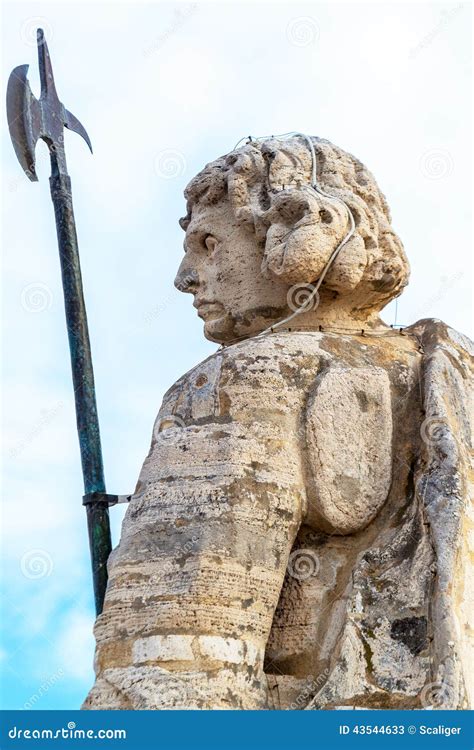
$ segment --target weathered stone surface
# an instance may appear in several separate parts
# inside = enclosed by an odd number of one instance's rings
[[[392,459],[392,409],[389,377],[383,368],[352,367],[346,370],[342,367],[330,367],[319,377],[313,398],[308,405],[306,416],[307,424],[306,436],[308,453],[315,493],[311,498],[315,520],[321,526],[332,533],[345,534],[360,530],[370,522],[386,501],[391,483]]]
[[[296,310],[347,231],[348,219],[344,206],[308,188],[312,162],[304,138],[250,144],[207,166],[187,188],[186,253],[175,284],[193,295],[207,337],[226,345],[177,381],[166,394],[154,427],[151,446],[123,524],[122,537],[109,562],[109,581],[104,610],[96,624],[96,680],[84,708],[129,709],[270,709],[466,707],[473,704],[467,664],[472,657],[472,583],[467,568],[472,541],[472,507],[468,505],[469,363],[466,340],[438,321],[424,320],[398,334],[379,320],[378,311],[404,287],[409,269],[401,244],[391,228],[388,207],[372,176],[357,160],[323,140],[313,139],[318,159],[318,179],[324,190],[345,200],[356,219],[356,232],[326,275],[316,303],[284,327],[258,335]]]

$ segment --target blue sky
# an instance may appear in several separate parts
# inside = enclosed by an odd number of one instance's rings
[[[78,135],[66,134],[66,146],[73,189],[94,362],[107,484],[110,492],[132,492],[150,441],[152,426],[164,392],[177,378],[217,348],[204,339],[189,296],[179,294],[171,285],[182,251],[182,232],[176,220],[185,213],[182,192],[187,182],[205,163],[230,150],[241,137],[298,130],[327,138],[356,155],[373,171],[392,208],[394,226],[404,242],[412,268],[411,282],[398,303],[398,322],[408,324],[424,317],[439,317],[464,333],[470,333],[470,123],[467,105],[470,95],[469,4],[209,3],[15,3],[4,7],[3,71],[29,62],[32,87],[38,93],[35,32],[42,25],[48,39],[60,99],[86,126],[95,149],[92,157]],[[40,143],[37,150],[39,183],[33,184],[22,174],[4,127],[3,138],[3,413],[4,437],[3,482],[3,708],[78,708],[92,682],[93,607],[82,487],[53,214],[49,199],[47,149]],[[114,543],[118,542],[122,509],[112,508]],[[394,304],[385,311],[386,322],[394,322]]]

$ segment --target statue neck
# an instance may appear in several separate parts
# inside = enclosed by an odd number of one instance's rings
[[[315,310],[298,314],[289,321],[284,322],[286,318],[278,320],[268,318],[259,320],[257,324],[243,335],[234,339],[217,342],[224,346],[228,346],[243,340],[254,338],[264,332],[312,331],[316,332],[325,331],[343,334],[351,332],[355,333],[375,331],[380,332],[391,328],[381,320],[377,311],[359,313],[340,304],[328,303],[321,302]]]
[[[378,311],[359,311],[348,308],[342,305],[330,304],[324,304],[322,301],[317,308],[297,315],[289,322],[280,327],[295,328],[313,329],[317,331],[321,328],[348,329],[363,329],[370,330],[384,328],[390,328],[380,319]]]

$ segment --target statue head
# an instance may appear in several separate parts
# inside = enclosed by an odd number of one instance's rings
[[[380,311],[389,301],[399,295],[408,281],[409,267],[401,242],[392,229],[389,208],[371,173],[354,157],[324,139],[310,138],[316,155],[317,182],[322,191],[335,198],[326,197],[311,187],[313,160],[306,139],[300,135],[284,140],[274,138],[263,141],[252,141],[209,164],[190,182],[185,191],[187,215],[179,221],[185,232],[185,254],[175,281],[176,288],[194,295],[194,305],[203,321],[207,339],[222,343],[253,335],[284,319],[299,307],[324,270],[331,255],[347,235],[351,211],[356,229],[327,271],[313,305],[295,319],[295,326],[314,327],[331,321],[346,324],[352,319],[358,327],[374,325]]]

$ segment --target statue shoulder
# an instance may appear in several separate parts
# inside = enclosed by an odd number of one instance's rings
[[[455,330],[439,319],[423,319],[408,327],[406,331],[414,334],[418,337],[425,354],[431,354],[438,350],[443,349],[455,355],[457,359],[467,363],[472,360],[474,353],[474,344],[467,336]]]

